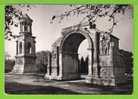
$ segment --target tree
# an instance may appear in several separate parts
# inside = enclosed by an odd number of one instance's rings
[[[11,56],[9,53],[5,52],[5,73],[11,72],[15,64],[15,60],[10,58]]]
[[[15,64],[15,60],[11,59],[5,59],[5,73],[11,72]]]
[[[81,57],[80,64],[80,73],[84,73],[85,67],[85,62],[83,57]]]
[[[36,59],[36,63],[38,70],[38,72],[42,73],[46,73],[46,71],[48,63],[48,56],[50,53],[50,51],[41,51],[36,53],[37,58]]]
[[[18,27],[19,26],[18,22],[19,24],[18,20],[19,21],[23,14],[23,11],[20,9],[19,10],[17,6],[19,6],[21,7],[19,8],[26,9],[26,11],[28,11],[32,8],[31,7],[30,5],[16,5],[16,6],[14,5],[7,5],[5,8],[5,39],[10,40],[13,38],[14,38],[14,39],[18,37],[18,35],[16,35],[11,31],[11,27],[14,26],[14,27]]]
[[[105,16],[109,17],[109,20],[107,20],[112,22],[112,26],[111,27],[108,31],[108,33],[112,33],[114,26],[118,24],[117,23],[115,16],[118,14],[124,14],[126,10],[127,9],[131,8],[131,5],[127,5],[125,4],[121,5],[119,4],[115,5],[103,4],[91,5],[93,4],[88,4],[84,5],[70,5],[71,9],[66,11],[65,12],[58,15],[56,15],[52,16],[51,21],[52,24],[55,20],[56,19],[58,19],[60,23],[63,19],[64,19],[70,16],[72,17],[75,16],[84,15],[83,19],[80,22],[78,26],[79,29],[79,27],[82,23],[84,20],[88,20],[87,21],[89,24],[89,28],[91,29],[95,29],[97,31],[104,32],[100,30],[96,27],[96,21],[98,17],[105,17]]]
[[[89,62],[89,58],[88,55],[85,59],[85,73],[88,73],[88,68]]]

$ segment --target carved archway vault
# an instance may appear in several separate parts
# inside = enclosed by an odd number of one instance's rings
[[[83,40],[87,39],[89,47],[88,50],[88,57],[89,61],[88,66],[88,74],[86,78],[86,82],[88,83],[92,83],[102,85],[107,85],[114,86],[120,82],[119,80],[115,80],[120,78],[117,73],[118,70],[124,70],[124,67],[118,67],[116,66],[120,63],[116,63],[118,56],[117,57],[118,51],[118,38],[110,34],[100,33],[96,32],[92,32],[92,31],[86,28],[86,26],[82,26],[78,28],[78,26],[70,26],[72,27],[64,28],[62,31],[62,36],[58,39],[55,41],[56,42],[52,45],[53,49],[50,55],[49,53],[48,63],[47,72],[45,75],[45,79],[67,80],[78,79],[80,78],[80,75],[78,67],[79,67],[78,60],[78,49],[80,45],[80,44]],[[124,80],[125,81],[121,81],[121,83],[126,81]],[[120,72],[120,74],[122,73],[124,72]],[[122,75],[121,75],[122,77],[124,76]]]
[[[78,61],[79,63],[78,54],[78,49],[80,45],[83,40],[87,39],[89,47],[88,46],[89,54],[89,68],[90,68],[89,71],[90,72],[92,72],[92,65],[93,61],[92,58],[93,60],[92,56],[93,58],[92,54],[93,56],[93,42],[91,37],[90,36],[88,31],[78,30],[77,31],[75,30],[71,32],[69,31],[65,33],[61,41],[61,43],[59,47],[60,54],[62,55],[62,64],[61,62],[62,66],[62,72],[63,70],[62,74],[65,75],[61,78],[64,79],[79,79],[80,77],[79,69],[79,65]]]

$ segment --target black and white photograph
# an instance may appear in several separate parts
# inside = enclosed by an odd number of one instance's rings
[[[77,5],[73,4],[63,5],[50,4],[52,5],[44,4],[43,5],[37,4],[18,4],[14,5],[6,5],[5,8],[5,76],[5,94],[18,94],[49,95],[53,94],[64,95],[106,95],[110,95],[114,94],[121,95],[129,95],[133,93],[133,25],[133,6],[128,4],[83,4]]]

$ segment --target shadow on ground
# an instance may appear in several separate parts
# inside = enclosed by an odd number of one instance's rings
[[[133,82],[132,82],[128,84],[123,84],[119,86],[113,86],[115,87],[107,86],[102,86],[90,84],[86,83],[83,79],[81,80],[62,81],[48,80],[44,80],[43,77],[34,75],[6,75],[5,84],[5,92],[8,94],[32,94],[41,95],[43,94],[48,95],[52,94],[52,95],[56,94],[63,95],[61,94],[74,95],[93,95],[98,94],[98,95],[102,94],[111,95],[115,94],[126,95],[131,95],[133,91]]]
[[[64,89],[51,86],[41,86],[29,85],[21,84],[13,82],[12,83],[10,82],[11,83],[6,83],[5,88],[5,92],[8,94],[78,94],[78,93]]]

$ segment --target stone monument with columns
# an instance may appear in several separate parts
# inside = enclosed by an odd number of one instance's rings
[[[16,58],[15,62],[15,66],[13,68],[12,73],[17,74],[29,73],[33,73],[36,72],[37,68],[36,70],[35,59],[36,59],[35,46],[35,38],[36,37],[32,36],[32,24],[33,20],[26,14],[24,14],[20,19],[20,30],[19,35],[16,41],[16,54],[15,58]]]

